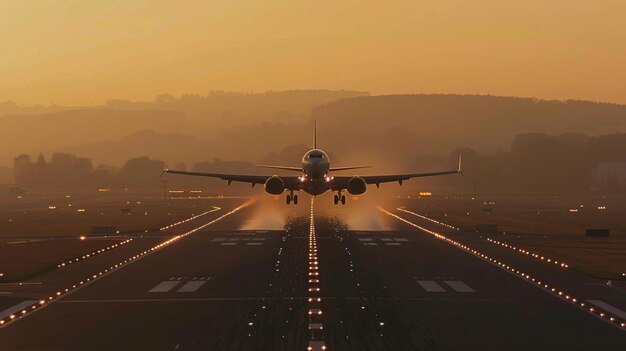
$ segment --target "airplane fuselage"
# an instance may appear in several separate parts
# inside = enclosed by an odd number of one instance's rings
[[[330,180],[332,179],[329,173],[330,167],[330,163],[328,155],[323,151],[319,149],[313,149],[307,152],[306,152],[302,159],[302,165],[303,175],[301,178],[302,186],[302,190],[312,195],[319,195],[330,189]]]

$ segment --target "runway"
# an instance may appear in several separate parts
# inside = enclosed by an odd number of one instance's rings
[[[626,294],[620,290],[594,285],[599,283],[557,265],[553,265],[494,243],[392,208],[383,209],[405,220],[389,216],[392,229],[381,231],[348,230],[341,219],[317,215],[314,204],[309,217],[309,203],[299,205],[300,216],[292,216],[284,230],[239,230],[260,204],[253,204],[233,212],[235,205],[183,224],[167,235],[145,238],[37,278],[42,282],[9,297],[0,296],[0,309],[6,310],[26,301],[38,301],[42,295],[53,294],[51,301],[0,328],[0,350],[299,350],[314,349],[341,350],[622,350],[626,342],[626,329],[578,305],[582,301],[619,319],[626,308]],[[61,289],[94,274],[93,280],[66,292]],[[559,295],[559,290],[580,298],[576,303]],[[543,288],[524,275],[550,283],[550,288]],[[502,262],[523,272],[524,276],[494,262]],[[166,240],[173,240],[166,245],[150,250]],[[138,256],[118,267],[115,263]],[[110,267],[115,267],[103,274],[97,274]],[[10,313],[19,315],[21,307]]]

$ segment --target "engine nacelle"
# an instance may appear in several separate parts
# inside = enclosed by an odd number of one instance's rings
[[[277,176],[273,176],[269,178],[268,178],[265,183],[265,191],[268,193],[275,195],[279,195],[283,192],[285,188],[283,180]]]
[[[354,195],[358,195],[362,194],[366,192],[367,185],[366,183],[362,178],[358,177],[353,177],[348,181],[347,190],[350,194]]]

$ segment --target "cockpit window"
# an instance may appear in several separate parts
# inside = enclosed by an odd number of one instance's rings
[[[309,158],[324,158],[324,155],[322,154],[311,154],[310,153]]]

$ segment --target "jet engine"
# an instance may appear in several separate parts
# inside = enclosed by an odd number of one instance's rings
[[[274,195],[277,195],[282,194],[285,188],[283,180],[279,177],[277,176],[273,176],[269,178],[268,178],[265,183],[265,190],[266,192]]]
[[[366,192],[367,185],[366,183],[362,178],[358,177],[353,177],[348,181],[347,190],[350,194],[354,195],[358,195],[362,194]]]

